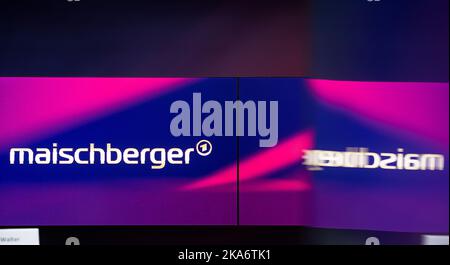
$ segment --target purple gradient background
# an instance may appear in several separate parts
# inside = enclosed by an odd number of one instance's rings
[[[358,142],[357,138],[349,140],[342,136],[360,133],[360,123],[368,132],[368,138],[359,143],[382,148],[398,148],[394,139],[401,139],[405,148],[418,146],[431,153],[444,153],[448,165],[448,83],[335,81],[306,79],[307,86],[294,86],[289,89],[303,89],[312,94],[315,109],[326,109],[329,113],[346,117],[352,126],[341,126],[340,121],[324,116],[316,116],[312,130],[302,129],[292,136],[280,138],[277,146],[269,149],[258,149],[241,159],[241,187],[240,222],[247,225],[302,225],[322,227],[448,233],[448,168],[441,172],[422,172],[411,174],[404,171],[395,172],[373,171],[373,184],[364,177],[368,172],[333,171],[310,174],[301,167],[301,149],[315,147],[330,143],[337,146],[352,146]],[[188,178],[179,176],[164,180],[159,178],[106,180],[102,178],[77,181],[43,183],[6,181],[0,182],[0,225],[6,225],[207,225],[236,225],[236,168],[225,166],[209,174]],[[159,97],[180,91],[199,81],[199,79],[143,78],[0,78],[0,91],[3,104],[0,108],[1,127],[0,136],[3,150],[12,145],[23,145],[100,119],[147,101],[158,102]],[[300,102],[284,92],[285,102],[295,109]],[[297,115],[316,115],[312,111]],[[200,188],[194,183],[208,183]],[[270,79],[259,79],[254,85]],[[273,87],[273,94],[281,92]]]

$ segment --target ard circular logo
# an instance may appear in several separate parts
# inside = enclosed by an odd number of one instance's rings
[[[200,140],[196,145],[196,149],[197,153],[201,156],[208,156],[212,151],[212,143],[207,140]]]

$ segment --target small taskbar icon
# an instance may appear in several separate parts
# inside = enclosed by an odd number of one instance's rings
[[[80,245],[80,240],[76,237],[68,237],[65,242],[65,245]]]
[[[376,237],[368,237],[365,242],[365,245],[380,245],[380,240]]]

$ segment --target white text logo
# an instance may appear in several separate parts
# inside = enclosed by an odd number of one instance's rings
[[[366,148],[347,148],[346,151],[312,150],[304,150],[303,162],[309,169],[314,170],[320,169],[323,167],[336,167],[373,169],[377,168],[395,170],[444,170],[444,156],[440,154],[427,154],[405,153],[402,148],[398,148],[396,153],[379,153],[371,152]]]
[[[123,150],[114,147],[108,142],[105,149],[97,147],[91,142],[88,147],[82,148],[59,148],[58,143],[53,143],[52,148],[37,148],[33,150],[29,148],[10,148],[10,164],[26,164],[44,164],[42,165],[55,164],[63,165],[74,164],[86,165],[95,164],[105,164],[112,165],[121,163],[134,165],[141,164],[150,164],[152,169],[163,169],[167,163],[177,165],[190,164],[191,154],[195,152],[201,156],[206,156],[210,154],[212,150],[212,146],[210,142],[206,140],[202,140],[193,148],[188,148],[184,150],[177,148],[145,148],[141,149],[131,148],[127,148]]]

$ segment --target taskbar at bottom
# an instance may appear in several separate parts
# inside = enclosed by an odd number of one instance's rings
[[[224,245],[241,246],[270,246],[323,245],[448,245],[449,239],[448,235],[393,232],[365,230],[331,229],[296,226],[43,226],[41,227],[0,227],[0,245],[144,245],[175,246],[179,245],[188,246],[220,246]]]

